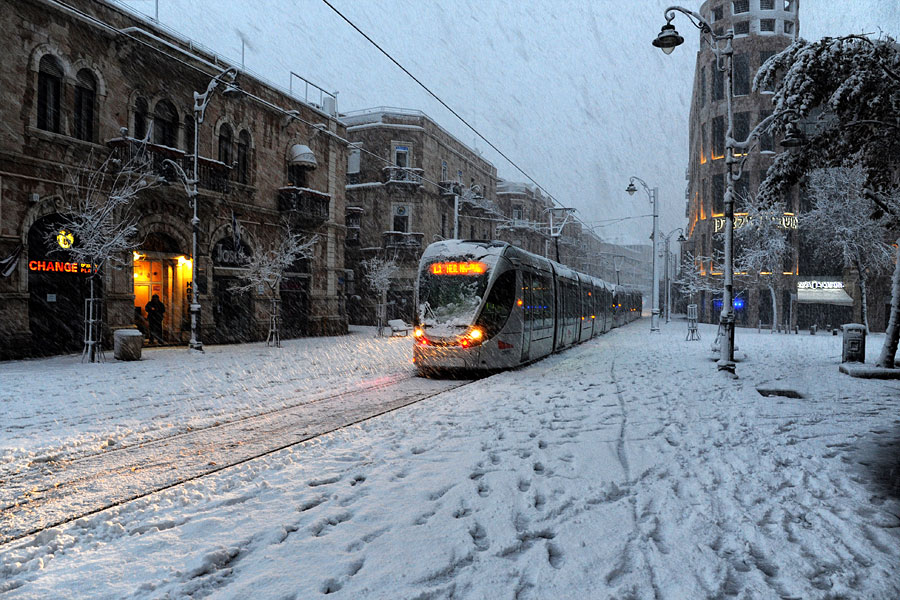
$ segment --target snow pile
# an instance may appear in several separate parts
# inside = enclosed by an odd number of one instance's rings
[[[501,374],[251,462],[79,520],[0,548],[0,590],[6,598],[147,598],[213,595],[228,598],[565,598],[569,597],[694,598],[897,598],[900,592],[896,569],[900,556],[900,425],[896,382],[854,379],[838,373],[841,337],[759,334],[738,329],[738,343],[748,358],[738,364],[738,381],[717,374],[707,346],[715,327],[701,325],[702,343],[684,342],[684,322],[665,324],[661,335],[650,335],[645,319],[528,367]],[[376,373],[408,370],[409,339],[376,339],[367,359],[345,366],[346,387]],[[223,371],[238,363],[261,368],[258,345],[217,349],[205,358]],[[333,338],[296,341],[293,351],[348,359],[346,340]],[[22,388],[54,360],[0,365],[0,378]],[[173,377],[164,361],[147,361],[126,394],[147,393],[161,379]],[[221,378],[214,386],[200,377],[205,393],[217,393],[225,413],[232,402],[240,406],[244,382]],[[66,415],[68,401],[46,401],[43,415],[22,414],[22,402],[9,415],[27,431],[36,429],[55,411]],[[110,380],[70,387],[70,397],[97,394],[107,404],[120,395]],[[178,413],[183,400],[158,396],[152,414]],[[96,426],[96,433],[115,430],[119,412]],[[795,393],[802,397],[760,396],[756,387]],[[92,371],[97,381],[103,372],[124,369],[108,364]],[[878,351],[878,336],[871,336],[870,355]]]

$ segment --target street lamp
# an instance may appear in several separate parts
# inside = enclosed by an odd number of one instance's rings
[[[671,24],[676,15],[676,11],[686,15],[692,24],[708,37],[709,46],[715,57],[717,68],[724,73],[727,125],[725,136],[726,188],[724,200],[725,218],[725,269],[723,303],[720,315],[719,332],[715,344],[719,344],[720,356],[717,369],[735,373],[734,354],[735,318],[733,303],[733,250],[734,228],[734,181],[740,178],[742,166],[754,141],[779,118],[788,113],[800,114],[790,109],[771,115],[758,124],[745,141],[739,142],[733,138],[734,120],[732,96],[733,62],[733,46],[734,30],[730,29],[721,35],[714,33],[710,24],[698,13],[678,6],[671,6],[664,11],[666,23],[652,43],[668,55],[684,41]],[[803,143],[800,134],[790,128],[782,145],[793,148]],[[739,163],[737,175],[732,172],[734,163]],[[742,150],[742,157],[735,156],[735,149]]]
[[[632,196],[637,190],[633,182],[637,181],[644,188],[652,205],[653,224],[651,237],[652,241],[652,287],[651,310],[651,332],[659,332],[659,280],[657,270],[657,244],[659,239],[658,220],[658,188],[649,188],[647,184],[640,178],[632,176],[625,191]]]
[[[662,236],[664,237],[665,243],[665,322],[670,323],[671,301],[671,283],[669,259],[670,254],[669,249],[670,238],[676,231],[680,232],[677,242],[682,244],[688,240],[684,237],[684,229],[679,227]]]
[[[189,178],[181,166],[167,158],[163,164],[172,168],[183,184],[193,212],[191,221],[192,231],[192,250],[191,254],[192,268],[191,299],[190,309],[191,317],[191,338],[189,344],[191,350],[203,351],[203,346],[200,339],[201,309],[199,298],[199,280],[198,241],[200,222],[198,214],[199,152],[199,131],[204,119],[206,109],[214,91],[221,82],[226,86],[222,94],[229,96],[240,95],[242,92],[235,82],[238,70],[232,67],[213,77],[204,93],[194,92],[194,137],[193,176]]]

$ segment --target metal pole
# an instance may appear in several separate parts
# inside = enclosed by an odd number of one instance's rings
[[[459,239],[459,195],[454,193],[454,239]]]
[[[660,312],[659,303],[659,279],[657,269],[657,253],[659,233],[658,226],[658,188],[651,188],[650,193],[651,200],[653,207],[652,258],[652,267],[653,279],[652,283],[651,320],[651,332],[659,332],[659,316]]]
[[[670,278],[669,251],[669,245],[671,233],[665,239],[665,322],[670,323],[671,302],[670,287],[671,283]]]
[[[193,350],[203,351],[203,345],[199,338],[199,328],[201,321],[201,307],[199,299],[199,272],[198,249],[198,238],[200,221],[198,214],[198,208],[199,152],[199,130],[201,122],[200,111],[195,108],[194,117],[195,121],[194,142],[194,166],[191,201],[193,210],[193,216],[191,221],[192,229],[192,295],[190,308],[191,316],[191,336],[189,348]]]
[[[718,370],[735,373],[734,352],[735,320],[733,305],[733,255],[734,209],[733,198],[734,192],[733,167],[735,142],[733,138],[733,108],[732,97],[733,53],[732,42],[729,37],[722,53],[725,61],[725,89],[727,117],[728,121],[726,135],[726,187],[724,203],[726,221],[725,242],[725,272],[723,305],[720,317],[720,325],[723,329],[724,335],[720,343],[720,359],[717,364]]]

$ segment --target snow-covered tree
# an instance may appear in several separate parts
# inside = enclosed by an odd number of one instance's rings
[[[768,171],[766,179],[760,186],[759,193],[765,199],[777,198],[810,170],[817,168],[861,165],[866,175],[864,197],[872,203],[872,210],[857,216],[862,219],[883,214],[896,223],[900,218],[900,172],[895,158],[900,154],[900,44],[887,35],[875,39],[861,35],[827,38],[811,43],[801,39],[768,60],[759,70],[754,82],[754,89],[773,86],[777,131],[789,126],[807,129],[807,142],[795,151],[780,154]],[[890,316],[884,345],[877,365],[893,368],[900,335],[900,259],[894,265]]]
[[[769,289],[772,306],[773,325],[778,323],[776,296],[776,285],[779,274],[782,273],[785,258],[791,255],[791,248],[788,238],[788,231],[781,225],[785,207],[779,202],[769,204],[752,195],[744,200],[748,219],[743,225],[735,230],[735,272],[744,273],[747,281],[765,285]]]
[[[110,263],[126,263],[129,257],[129,251],[137,246],[137,223],[139,216],[132,210],[135,199],[141,191],[159,184],[161,180],[153,171],[145,140],[130,140],[126,152],[109,154],[97,167],[93,156],[81,167],[72,172],[59,211],[61,218],[58,229],[48,233],[48,246],[61,249],[65,245],[71,260],[87,267],[89,283],[89,297],[84,309],[84,325],[85,331],[82,361],[99,362],[103,359],[102,346],[102,305],[96,289],[105,266]],[[58,244],[59,229],[65,230],[70,237],[68,244]]]
[[[883,213],[877,215],[876,208],[864,195],[866,179],[862,167],[857,165],[851,168],[841,167],[814,170],[809,175],[807,190],[813,202],[813,209],[800,216],[800,228],[803,235],[814,241],[815,252],[822,258],[839,260],[845,267],[853,267],[857,272],[862,304],[862,318],[868,332],[867,295],[867,283],[870,278],[891,267],[892,247],[886,242],[888,238],[887,221]]]
[[[231,287],[235,291],[250,291],[262,289],[270,301],[270,326],[266,344],[281,348],[280,337],[280,317],[278,307],[278,290],[284,276],[298,260],[311,258],[318,239],[317,235],[307,236],[294,232],[288,224],[283,224],[279,236],[269,248],[256,253],[247,263],[247,269],[241,276],[244,285]]]
[[[679,289],[681,294],[688,296],[690,303],[694,303],[694,296],[706,292],[722,294],[724,289],[721,276],[714,276],[702,269],[700,265],[710,265],[710,258],[705,256],[695,256],[690,252],[686,252],[682,260],[682,266],[678,276],[672,283]]]
[[[361,261],[366,283],[371,290],[378,294],[379,302],[376,313],[377,336],[383,336],[383,328],[386,322],[387,294],[393,280],[397,275],[399,268],[393,259],[388,260],[376,257]]]

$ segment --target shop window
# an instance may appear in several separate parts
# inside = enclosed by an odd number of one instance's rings
[[[94,123],[96,92],[96,81],[92,73],[86,69],[82,69],[77,75],[74,99],[74,138],[90,142],[94,141]]]
[[[734,32],[735,36],[744,35],[749,35],[750,25],[750,21],[740,21],[734,23]]]
[[[246,184],[250,184],[250,155],[251,141],[249,132],[243,129],[238,136],[237,151],[237,179],[239,183]]]
[[[44,55],[39,62],[37,106],[38,104],[37,125],[39,129],[56,133],[60,133],[60,100],[63,71],[58,61],[50,55]]]
[[[747,54],[743,53],[735,53],[733,57],[733,92],[735,96],[743,96],[750,94],[750,77],[749,58]]]
[[[749,12],[749,0],[733,0],[733,14],[741,14]]]
[[[177,147],[177,138],[179,119],[173,104],[166,100],[161,100],[157,104],[154,110],[153,127],[153,135],[154,143],[160,145],[173,148]]]
[[[140,97],[136,99],[134,111],[134,118],[133,137],[137,139],[143,139],[146,137],[148,128],[148,116],[149,110],[147,101],[143,98]]]
[[[226,165],[231,165],[233,161],[233,131],[230,125],[225,122],[220,128],[218,140],[218,160]]]
[[[766,32],[775,33],[775,19],[760,19],[760,32]]]

